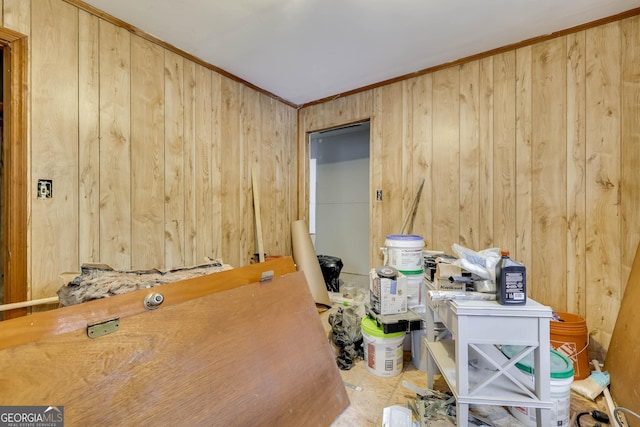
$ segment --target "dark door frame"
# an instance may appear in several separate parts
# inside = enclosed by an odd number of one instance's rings
[[[3,183],[5,202],[2,214],[5,240],[4,250],[4,275],[5,303],[22,302],[27,300],[28,292],[27,258],[28,214],[28,165],[27,161],[28,151],[27,108],[28,78],[27,74],[28,42],[26,35],[0,27],[0,41],[4,62],[3,77],[3,151],[2,155],[4,166]],[[5,320],[28,314],[25,307],[4,312]]]

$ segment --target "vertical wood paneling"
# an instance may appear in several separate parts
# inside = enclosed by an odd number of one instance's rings
[[[515,222],[516,230],[515,255],[518,261],[527,266],[532,265],[532,172],[532,72],[531,62],[532,48],[528,46],[517,50],[516,55],[515,119],[516,123],[515,134],[515,165],[516,181],[515,186],[516,196]],[[536,278],[535,271],[530,267],[527,271],[527,278],[529,285],[529,295],[534,296]]]
[[[259,149],[258,145],[259,131],[255,125],[260,122],[259,96],[256,92],[241,85],[240,90],[240,132],[241,158],[245,159],[247,166],[239,168],[240,207],[242,212],[246,212],[242,219],[239,232],[240,259],[243,264],[249,263],[257,250],[257,240],[255,232],[255,213],[253,205],[253,198],[251,172],[252,167],[256,167],[257,179],[261,182],[261,166],[259,162]]]
[[[566,240],[562,237],[567,235],[566,214],[567,197],[566,192],[567,147],[566,112],[566,41],[562,37],[533,46],[532,56],[533,66],[532,70],[533,98],[532,111],[534,116],[532,154],[534,159],[532,177],[533,256],[532,263],[537,275],[531,289],[532,297],[554,302],[553,309],[560,311],[566,311]]]
[[[423,236],[427,248],[432,248],[433,236],[431,227],[432,221],[432,204],[431,197],[433,193],[433,185],[431,172],[433,151],[432,126],[432,75],[425,75],[409,80],[409,90],[411,102],[407,113],[411,115],[412,157],[411,171],[419,184],[421,178],[425,180],[416,213],[412,231]],[[376,162],[372,156],[372,164]]]
[[[184,266],[185,216],[185,185],[184,120],[184,59],[175,53],[165,52],[165,139],[164,143],[165,157],[165,185],[164,189],[165,229],[165,265],[170,268]]]
[[[433,80],[433,175],[433,229],[434,249],[441,250],[451,253],[451,244],[459,242],[460,232],[459,206],[460,183],[459,179],[460,159],[459,84],[459,71],[455,66],[433,73]]]
[[[622,240],[619,220],[620,216],[620,125],[621,79],[620,56],[620,24],[616,22],[587,30],[586,75],[586,176],[587,180],[586,201],[589,208],[586,219],[587,235],[586,247],[587,253],[586,265],[587,289],[587,323],[591,336],[607,348],[617,317],[603,313],[615,313],[619,307],[622,294],[621,271],[621,256]]]
[[[198,196],[196,192],[197,182],[200,177],[199,173],[196,168],[196,155],[197,151],[196,142],[196,77],[195,72],[196,63],[186,60],[184,62],[184,212],[184,265],[194,265],[202,263],[203,259],[197,260],[196,256],[197,248],[197,212],[196,205]]]
[[[164,51],[159,47],[137,36],[132,36],[131,45],[131,187],[132,194],[131,201],[132,269],[145,269],[156,268],[164,265],[164,172],[165,156],[164,143],[165,131],[163,123],[164,111]]]
[[[585,263],[586,209],[585,191],[586,187],[585,165],[586,161],[585,152],[585,32],[583,31],[567,36],[567,185],[567,311],[574,313],[585,313],[586,305],[586,282],[585,277],[586,267]]]
[[[33,179],[52,179],[52,199],[32,199],[32,257],[38,261],[32,264],[32,280],[40,286],[32,292],[32,299],[54,296],[60,285],[59,281],[49,275],[49,271],[56,269],[60,272],[74,270],[78,262],[78,245],[67,245],[78,240],[78,114],[68,115],[69,111],[78,112],[78,9],[54,0],[43,0],[31,15],[34,27],[31,37],[36,50],[33,54],[32,67],[32,139],[39,141],[37,149],[32,150]]]
[[[227,168],[236,166],[229,164],[226,160],[226,156],[223,152],[223,134],[222,115],[225,107],[222,95],[222,82],[224,78],[220,75],[216,73],[211,73],[211,124],[212,128],[211,135],[212,139],[211,144],[211,180],[212,202],[211,211],[207,213],[211,222],[211,228],[213,235],[211,241],[211,254],[205,255],[215,258],[226,259],[227,255],[223,250],[224,237],[223,222],[223,208],[224,204],[223,197],[223,174],[222,176],[223,165]]]
[[[275,236],[279,235],[277,231],[280,213],[284,208],[285,202],[277,192],[277,182],[281,182],[282,176],[281,166],[282,150],[282,144],[278,139],[278,135],[274,133],[274,128],[278,130],[281,119],[277,109],[270,108],[271,99],[265,96],[260,96],[258,100],[261,113],[259,127],[261,131],[260,140],[257,144],[257,162],[260,172],[259,189],[260,209],[273,211],[273,215],[267,216],[261,212],[262,235],[264,251],[267,255],[280,254]],[[267,163],[262,159],[271,159]],[[256,250],[258,245],[256,240]]]
[[[479,215],[480,197],[479,187],[480,183],[480,168],[483,164],[478,161],[480,154],[479,118],[480,112],[480,84],[479,61],[474,61],[460,66],[460,197],[459,201],[460,235],[458,243],[466,247],[478,250],[484,249],[481,245],[477,233],[480,228],[480,219]]]
[[[399,233],[402,226],[402,222],[407,208],[404,201],[404,184],[410,176],[403,163],[402,151],[403,139],[402,83],[397,83],[379,88],[381,99],[383,120],[381,126],[381,156],[375,160],[382,163],[383,190],[384,192],[382,205],[383,213],[382,228],[384,235]],[[381,241],[376,242],[379,247],[384,245],[384,240],[381,235]]]
[[[78,196],[79,206],[79,263],[100,263],[100,195],[99,191],[100,173],[100,143],[99,134],[100,130],[99,75],[99,19],[83,11],[79,11],[79,23],[78,102],[78,125],[79,145],[78,150],[79,192]]]
[[[26,35],[30,35],[31,23],[31,1],[27,0],[4,0],[3,11],[3,16],[4,26],[11,29]]]
[[[400,94],[385,86],[300,110],[299,146],[306,132],[346,122],[343,115],[349,98],[371,95],[371,180],[372,192],[390,183],[406,182],[407,159],[413,158],[411,169],[413,182],[426,172],[424,199],[428,211],[420,213],[422,223],[411,231],[424,234],[428,248],[448,250],[453,242],[470,242],[482,248],[499,246],[507,248],[528,267],[529,296],[556,309],[569,311],[587,318],[592,344],[590,350],[606,349],[640,234],[640,220],[637,213],[640,202],[640,148],[637,118],[640,114],[639,17],[624,20],[478,60],[477,80],[469,63],[409,79]],[[371,227],[372,265],[381,260],[378,249],[391,219],[384,203],[372,201]],[[407,140],[394,143],[404,161],[402,171],[385,168],[384,148],[394,128],[402,128]],[[477,132],[478,143],[476,164],[464,157]],[[478,225],[465,229],[474,220],[466,206],[477,199]],[[307,182],[300,178],[299,185],[304,193]],[[402,204],[408,205],[406,184]],[[400,105],[400,109],[389,113],[389,106]],[[471,181],[477,172],[478,182]]]
[[[479,228],[477,232],[480,249],[494,247],[493,228],[494,204],[493,206],[494,194],[493,189],[494,185],[493,164],[493,123],[494,108],[493,99],[493,58],[485,58],[480,61],[480,96],[479,119],[479,149],[478,158],[479,182],[478,186],[479,200]]]
[[[383,180],[383,163],[378,159],[381,159],[383,150],[383,119],[382,115],[383,107],[383,100],[382,91],[377,89],[372,91],[372,117],[370,127],[370,159],[375,159],[370,162],[370,205],[371,203],[370,226],[371,231],[370,240],[370,258],[371,268],[382,264],[383,257],[379,248],[385,243],[380,243],[385,233],[383,226],[383,211],[385,198],[386,196],[383,191],[383,200],[378,200],[376,196],[376,191],[384,189]]]
[[[225,261],[233,265],[246,265],[241,263],[243,250],[240,246],[239,241],[244,223],[240,218],[244,218],[242,208],[243,199],[242,188],[242,158],[243,153],[240,126],[240,84],[229,79],[223,77],[221,88],[222,103],[221,122],[221,139],[220,152],[222,156],[221,163],[223,165],[221,177],[222,229],[222,251]]]
[[[622,49],[621,54],[622,73],[621,104],[621,191],[622,237],[623,241],[621,250],[622,270],[621,274],[622,296],[626,286],[640,238],[640,198],[636,197],[640,194],[640,127],[639,123],[640,111],[640,17],[636,16],[625,20],[621,22]]]
[[[203,262],[206,257],[214,258],[221,255],[215,253],[214,246],[214,233],[213,229],[215,218],[219,220],[220,210],[214,210],[214,200],[213,181],[214,161],[213,140],[213,124],[217,122],[212,110],[212,72],[197,64],[195,71],[195,115],[195,195],[194,206],[196,225],[196,248],[195,265]]]
[[[105,21],[100,21],[100,195],[100,253],[101,261],[118,269],[129,269],[131,265],[131,189],[130,124],[131,117],[130,82],[130,33]]]
[[[494,142],[493,163],[494,185],[494,244],[499,247],[510,251],[513,258],[517,259],[515,234],[516,230],[515,218],[516,210],[516,180],[515,155],[516,151],[515,142],[515,52],[507,52],[495,56],[493,68],[494,74],[494,114],[493,118],[494,128]]]
[[[298,219],[297,212],[298,201],[297,199],[298,191],[297,181],[299,165],[297,168],[298,148],[297,138],[298,126],[298,110],[281,105],[279,107],[283,112],[284,125],[282,129],[286,136],[284,145],[285,149],[286,157],[283,161],[283,166],[287,172],[284,182],[289,183],[284,192],[287,202],[287,208],[286,217],[284,217],[282,227],[288,237],[290,234],[290,225],[293,221]],[[279,253],[284,254],[288,254],[292,253],[292,238],[287,238],[280,242],[285,249]]]

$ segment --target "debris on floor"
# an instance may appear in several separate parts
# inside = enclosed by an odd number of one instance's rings
[[[331,339],[333,343],[339,350],[336,360],[339,368],[343,370],[349,370],[354,365],[355,361],[364,357],[363,342],[363,338],[361,328],[361,319],[352,307],[340,307],[336,312],[329,315],[328,321],[332,328],[331,333]]]

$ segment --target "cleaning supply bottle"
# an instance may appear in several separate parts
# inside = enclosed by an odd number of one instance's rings
[[[525,266],[511,259],[509,251],[501,250],[501,258],[496,266],[496,292],[497,301],[503,305],[522,305],[526,304],[526,270]]]

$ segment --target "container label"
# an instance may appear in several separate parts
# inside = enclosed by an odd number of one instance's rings
[[[422,250],[420,249],[415,250],[407,249],[395,249],[389,248],[389,264],[399,270],[406,270],[411,271],[415,270],[420,271],[422,270]]]
[[[525,274],[521,271],[507,271],[504,275],[504,291],[506,300],[520,301],[524,301],[526,297],[525,290]]]

